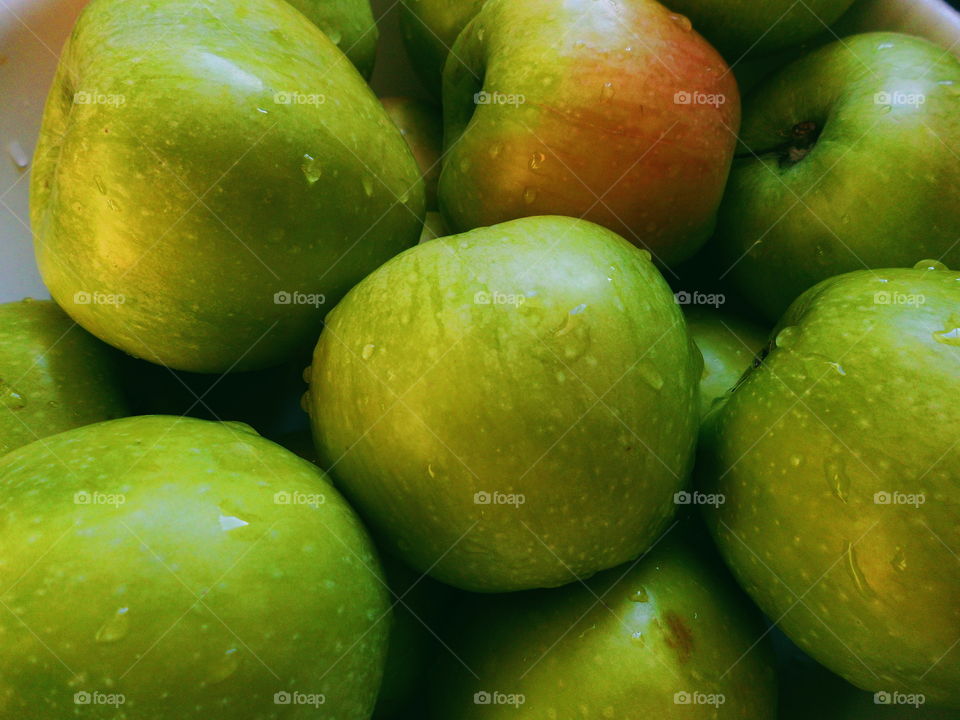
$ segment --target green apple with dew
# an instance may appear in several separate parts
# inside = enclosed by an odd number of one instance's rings
[[[116,352],[90,335],[75,323],[53,302],[28,299],[22,301],[0,304],[0,455],[44,437],[87,424],[118,418],[128,414],[128,405],[118,381],[118,360]]]
[[[764,55],[799,44],[823,32],[826,27],[834,22],[853,4],[853,0],[809,0],[799,3],[789,0],[765,0],[759,3],[747,0],[672,0],[669,5],[670,9],[688,16],[696,29],[719,50],[730,63],[738,62],[749,53],[753,56]]]
[[[377,42],[379,36],[377,26],[369,0],[287,0],[288,3],[299,10],[325,33],[330,40],[346,55],[362,75],[367,79],[371,76],[376,58]]]
[[[427,102],[405,97],[388,97],[381,100],[384,107],[400,131],[410,148],[417,162],[425,183],[426,207],[428,211],[437,211],[437,185],[440,173],[443,136],[442,118],[439,109]]]
[[[721,55],[690,27],[690,22],[653,0],[525,0],[488,0],[457,40],[444,71],[444,159],[439,186],[439,205],[450,229],[455,233],[527,216],[570,215],[601,224],[651,252],[660,264],[675,264],[692,255],[711,234],[735,147],[741,107],[736,83]]]
[[[924,695],[928,704],[960,708],[960,486],[960,446],[956,441],[960,410],[952,399],[960,388],[960,275],[930,260],[918,268],[859,271],[826,280],[804,293],[781,319],[762,362],[748,372],[722,406],[708,416],[698,466],[705,492],[724,494],[726,503],[704,511],[719,547],[741,583],[759,605],[798,646],[828,668],[865,691]]]
[[[960,60],[926,40],[895,33],[867,33],[830,44],[787,66],[752,92],[745,103],[741,150],[734,164],[719,215],[716,242],[733,281],[761,312],[774,321],[799,294],[819,281],[844,272],[876,267],[910,267],[925,257],[939,258],[952,267],[960,262],[960,205],[953,201],[952,191],[960,182]]]
[[[31,180],[31,217],[39,269],[53,296],[76,321],[93,334],[135,356],[181,370],[219,373],[277,365],[316,341],[326,309],[369,271],[418,240],[424,207],[422,182],[412,155],[378,100],[343,54],[298,11],[280,0],[167,0],[157,7],[118,0],[94,0],[83,12],[64,51],[46,107]],[[74,300],[78,293],[93,300],[82,305]]]
[[[359,283],[330,314],[312,358],[308,409],[320,460],[388,548],[417,570],[465,590],[498,592],[560,585],[635,558],[651,544],[674,513],[673,494],[685,484],[698,424],[697,384],[702,365],[670,290],[647,254],[601,226],[568,217],[528,218],[424,243],[390,261]]]
[[[701,414],[705,416],[716,400],[724,396],[736,383],[766,343],[767,333],[755,324],[735,314],[708,307],[693,307],[685,312],[688,329],[703,357],[704,364],[700,384],[700,396]]]
[[[676,529],[644,558],[560,589],[478,598],[459,615],[462,637],[452,647],[460,661],[444,663],[433,717],[437,720],[613,718],[620,720],[773,720],[776,716],[776,684],[771,652],[756,611],[710,554],[675,536]]]
[[[484,0],[401,0],[400,11],[400,24],[405,46],[412,65],[426,88],[439,99],[441,94],[442,76],[445,62],[459,34],[482,7]]]
[[[3,525],[0,534],[4,571],[12,579],[2,597],[10,609],[0,620],[5,649],[0,665],[3,706],[9,717],[58,720],[81,711],[90,718],[141,720],[249,720],[324,717],[364,720],[370,717],[380,681],[390,623],[390,606],[373,545],[357,516],[318,468],[262,438],[246,425],[161,416],[142,416],[86,426],[22,447],[0,459]]]

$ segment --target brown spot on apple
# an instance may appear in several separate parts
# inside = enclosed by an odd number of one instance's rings
[[[694,639],[691,631],[681,616],[672,611],[668,611],[663,618],[666,624],[665,636],[665,640],[668,646],[672,648],[677,654],[679,661],[683,663],[690,659],[694,645]]]

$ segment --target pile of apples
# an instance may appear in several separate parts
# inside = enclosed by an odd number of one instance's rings
[[[402,0],[403,38],[428,100],[376,97],[369,85],[379,35],[367,0],[91,0],[63,50],[31,168],[31,222],[38,266],[53,299],[0,305],[0,719],[355,720],[378,718],[589,720],[960,719],[960,271],[960,139],[960,63],[948,49],[913,34],[850,31],[849,0],[766,1],[638,0]]]

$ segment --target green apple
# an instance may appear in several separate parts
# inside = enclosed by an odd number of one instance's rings
[[[6,716],[54,720],[76,715],[133,720],[240,720],[324,717],[367,720],[373,707],[385,657],[390,607],[372,543],[352,510],[318,468],[258,436],[247,425],[158,416],[144,416],[84,426],[23,447],[0,458],[3,563],[5,582],[0,629],[4,642],[0,686]]]
[[[287,2],[299,10],[324,32],[331,41],[345,54],[364,77],[369,78],[372,73],[376,57],[378,31],[369,0],[287,0]]]
[[[47,104],[31,181],[31,216],[39,268],[55,300],[86,330],[133,355],[181,370],[218,373],[277,365],[317,339],[326,309],[373,268],[418,240],[424,207],[422,183],[413,156],[377,99],[344,55],[299,12],[280,0],[167,0],[158,6],[111,0],[94,0],[84,11],[64,51]]]
[[[674,511],[673,495],[685,483],[698,424],[697,384],[701,360],[685,330],[682,313],[649,256],[610,231],[588,222],[562,217],[528,218],[424,243],[390,261],[357,285],[330,315],[312,358],[308,409],[322,467],[330,468],[337,482],[392,552],[416,569],[462,589],[494,592],[560,585],[635,558],[657,537]]]
[[[875,692],[923,694],[928,703],[960,707],[960,493],[960,446],[956,441],[960,407],[952,400],[960,388],[960,273],[937,269],[890,269],[849,273],[822,282],[796,300],[777,327],[768,353],[709,418],[698,466],[708,493],[725,495],[726,503],[705,511],[714,536],[740,582],[792,640],[815,659],[859,687]]]
[[[724,396],[736,383],[766,343],[767,333],[755,324],[737,315],[712,308],[692,306],[685,314],[689,332],[703,356],[704,365],[700,383],[700,395],[701,415],[705,416],[716,400]]]
[[[426,213],[423,229],[419,243],[423,243],[441,237],[449,235],[442,217],[441,213],[432,211]]]
[[[684,19],[653,0],[525,0],[489,0],[459,36],[445,68],[443,93],[445,150],[438,200],[451,231],[459,232],[521,217],[553,214],[579,217],[604,225],[651,252],[660,263],[673,264],[693,254],[711,234],[734,151],[740,111],[737,85],[722,58]]]
[[[437,685],[439,691],[434,716],[437,720],[615,718],[619,720],[774,720],[776,713],[776,685],[771,656],[758,616],[727,575],[683,540],[670,537],[638,561],[560,589],[478,599],[459,619],[464,635],[454,647],[459,662],[449,661]]]
[[[693,24],[731,63],[739,61],[749,52],[752,56],[766,54],[796,45],[817,35],[834,22],[851,6],[854,0],[806,0],[800,3],[789,0],[765,0],[759,3],[748,0],[671,0],[670,8],[689,17]]]
[[[417,162],[425,183],[426,207],[428,211],[437,211],[437,185],[440,173],[443,136],[442,120],[439,109],[426,102],[407,97],[389,97],[381,100],[387,112],[397,126],[410,148]]]
[[[52,302],[26,299],[20,302],[0,304],[0,440],[0,455],[38,439],[80,426],[128,415],[127,403],[118,383],[116,353],[83,330]]]
[[[960,60],[925,40],[895,33],[871,33],[848,38],[822,48],[789,65],[754,91],[744,106],[743,153],[734,165],[718,219],[717,243],[735,282],[762,313],[776,320],[795,297],[822,279],[844,272],[877,267],[909,267],[925,257],[938,257],[948,264],[960,263],[960,206],[950,201],[949,189],[960,183]],[[894,202],[888,194],[893,183],[898,188]]]
[[[438,98],[441,94],[442,74],[447,57],[459,34],[480,9],[485,0],[401,0],[400,25],[405,45],[413,67],[428,90]]]

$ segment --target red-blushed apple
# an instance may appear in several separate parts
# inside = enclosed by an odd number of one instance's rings
[[[719,54],[691,28],[690,21],[652,0],[528,0],[522,3],[490,0],[459,36],[444,71],[445,154],[439,189],[441,209],[453,233],[521,217],[554,214],[581,217],[605,226],[651,252],[661,263],[677,263],[692,254],[710,235],[734,151],[739,122],[739,95],[734,77]]]

